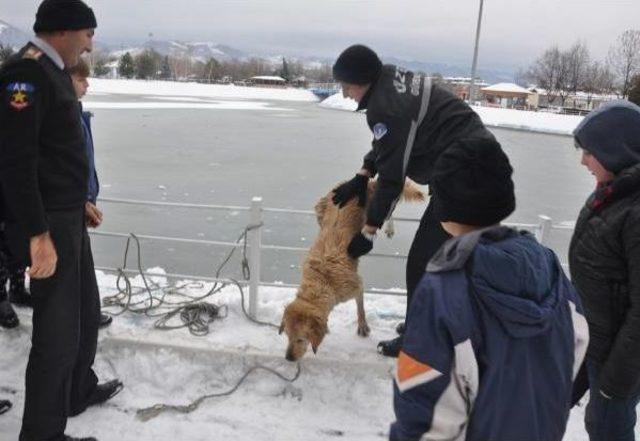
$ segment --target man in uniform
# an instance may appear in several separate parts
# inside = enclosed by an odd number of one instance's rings
[[[121,389],[121,382],[115,381],[99,385],[92,369],[96,350],[100,307],[95,274],[88,263],[91,255],[85,223],[85,206],[88,170],[77,100],[71,80],[64,68],[74,66],[83,52],[90,52],[96,21],[93,11],[80,0],[44,0],[38,10],[34,27],[36,37],[0,69],[0,179],[5,198],[8,222],[7,229],[15,253],[28,259],[33,301],[33,325],[32,346],[26,373],[26,397],[20,441],[69,441],[74,439],[64,434],[67,417],[79,414],[89,406],[106,401]]]
[[[335,189],[334,203],[342,205],[357,196],[361,205],[365,206],[368,179],[378,175],[378,187],[368,206],[366,225],[363,230],[354,237],[347,249],[352,258],[358,258],[371,251],[376,232],[391,215],[401,194],[406,176],[423,185],[429,183],[435,161],[444,150],[455,141],[464,138],[496,140],[486,128],[478,115],[465,103],[448,90],[432,82],[429,78],[393,65],[383,65],[376,53],[365,45],[354,45],[343,51],[333,67],[334,78],[341,84],[344,96],[359,102],[358,110],[367,110],[367,123],[373,134],[372,148],[364,157],[363,165],[354,178]],[[406,272],[407,310],[410,306],[412,296],[425,271],[428,261],[449,237],[433,214],[433,204],[429,203],[418,228],[409,253]],[[377,349],[384,355],[397,357],[402,345],[402,335],[392,340],[380,342]],[[403,334],[404,324],[398,327],[399,334]]]

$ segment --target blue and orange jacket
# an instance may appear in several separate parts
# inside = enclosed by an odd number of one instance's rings
[[[481,441],[561,441],[569,414],[572,385],[585,354],[588,342],[588,331],[579,299],[553,252],[539,244],[530,234],[503,227],[495,227],[452,239],[446,243],[431,261],[414,297],[408,317],[403,349],[399,357],[394,385],[394,407],[397,420],[391,427],[390,439],[394,441],[434,440]]]

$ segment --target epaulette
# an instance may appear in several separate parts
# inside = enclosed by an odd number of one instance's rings
[[[32,46],[27,49],[24,53],[22,57],[24,59],[31,59],[37,61],[40,59],[43,54],[41,50],[37,48]]]

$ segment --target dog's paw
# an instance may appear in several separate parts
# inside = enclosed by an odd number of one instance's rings
[[[369,336],[370,332],[370,329],[367,323],[365,322],[358,325],[358,327],[357,334],[362,337],[366,337]]]
[[[395,234],[395,227],[393,219],[389,219],[385,224],[384,228],[384,232],[387,237],[387,238],[392,239]]]

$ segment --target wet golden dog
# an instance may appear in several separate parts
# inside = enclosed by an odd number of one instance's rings
[[[319,200],[315,207],[320,233],[310,249],[303,266],[302,280],[295,299],[286,307],[279,332],[286,332],[289,341],[285,359],[295,361],[304,356],[310,344],[315,354],[328,330],[327,322],[330,312],[336,304],[352,299],[356,300],[357,307],[358,335],[365,337],[369,335],[370,330],[366,321],[363,299],[363,286],[361,277],[357,274],[358,262],[347,255],[347,247],[353,236],[363,228],[366,220],[366,207],[358,206],[356,197],[340,209],[332,203],[333,191]],[[404,201],[424,201],[424,195],[416,185],[407,180],[402,197]],[[368,188],[369,200],[375,189],[376,181],[370,181]]]

